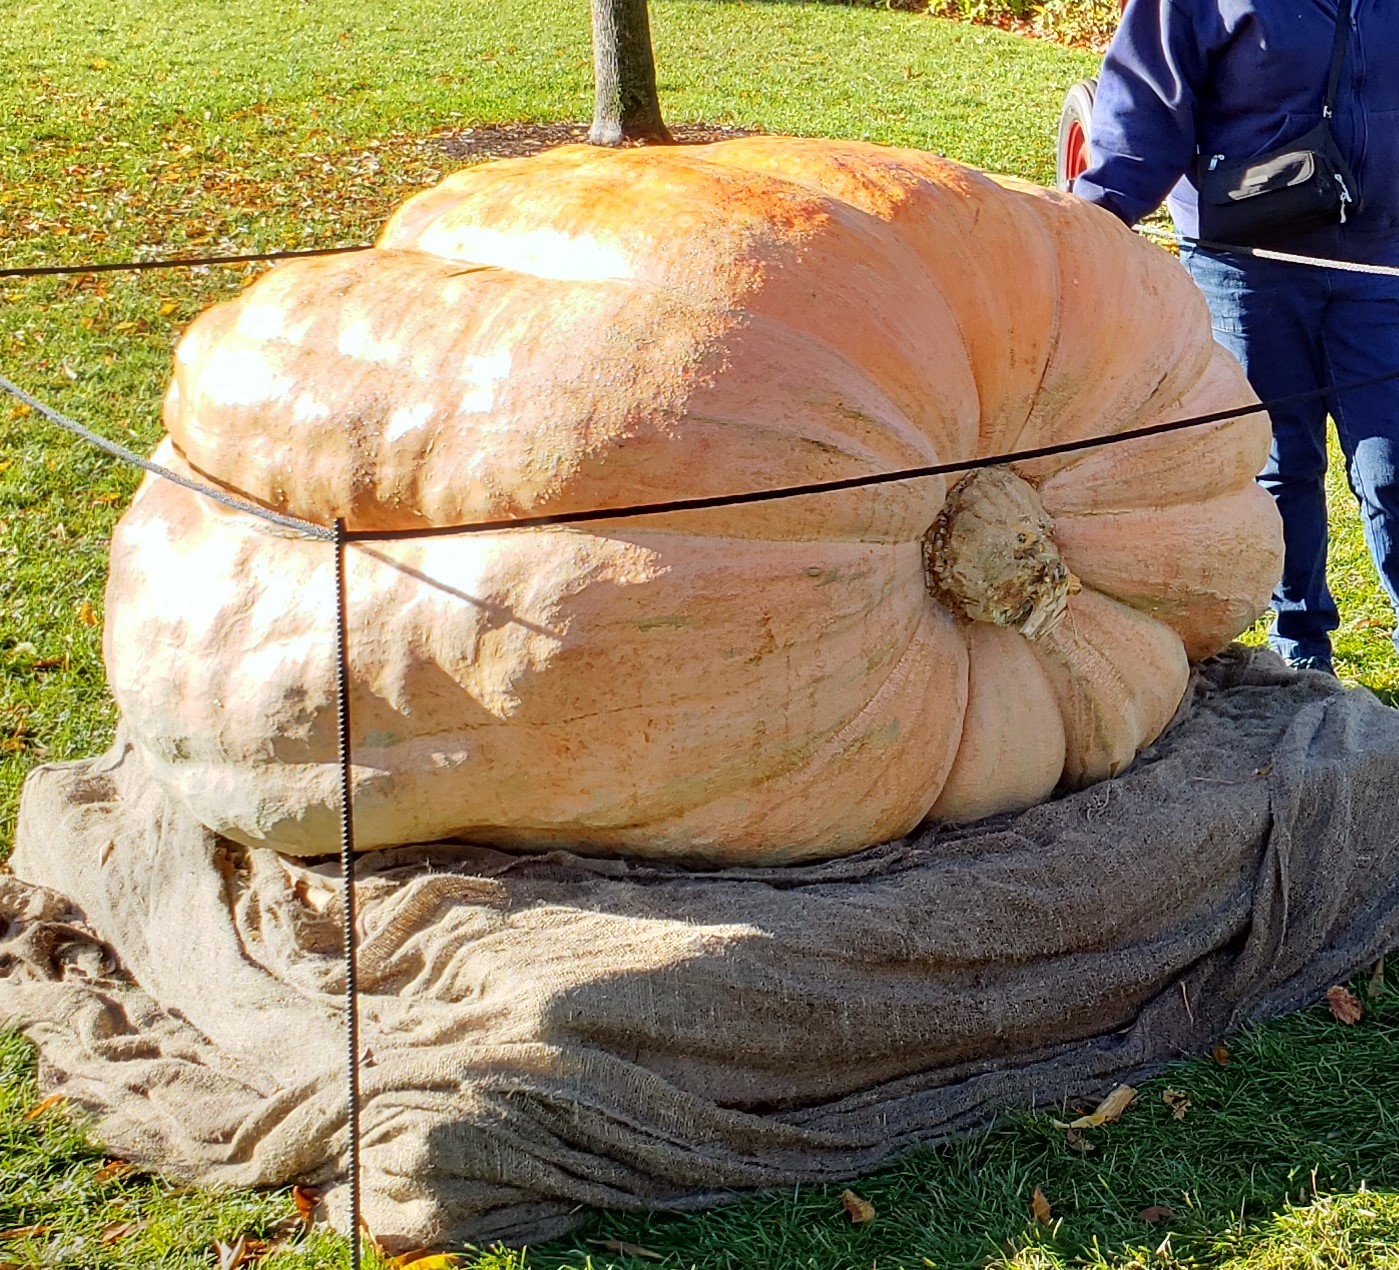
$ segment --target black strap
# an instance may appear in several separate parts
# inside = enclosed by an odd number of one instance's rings
[[[1323,107],[1323,118],[1329,120],[1332,115],[1346,49],[1351,9],[1351,0],[1339,0],[1336,32],[1334,40],[1327,87]]]

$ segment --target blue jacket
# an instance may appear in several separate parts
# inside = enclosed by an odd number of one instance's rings
[[[1074,184],[1075,193],[1133,223],[1157,207],[1165,196],[1179,232],[1194,237],[1198,222],[1193,170],[1196,154],[1253,157],[1296,140],[1319,123],[1335,30],[1337,0],[1130,0],[1103,64],[1091,122],[1090,167]],[[1332,132],[1358,183],[1364,206],[1345,226],[1345,255],[1360,260],[1399,241],[1399,0],[1352,0],[1351,28],[1335,108]],[[1304,251],[1312,231],[1288,244]]]

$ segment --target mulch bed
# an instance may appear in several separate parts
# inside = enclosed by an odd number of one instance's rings
[[[589,126],[585,123],[525,123],[521,122],[468,128],[436,138],[438,144],[449,157],[468,162],[527,156],[562,145],[586,142]],[[761,130],[726,125],[680,124],[670,126],[671,133],[678,144],[701,144],[752,135]]]

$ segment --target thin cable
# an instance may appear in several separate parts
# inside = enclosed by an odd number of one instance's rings
[[[129,261],[56,266],[37,266],[0,269],[0,278],[25,278],[122,271],[140,271],[170,268],[183,268],[256,262],[349,253],[371,250],[372,243],[328,248],[291,250],[263,253],[208,257],[171,258],[146,261]]]
[[[343,518],[334,523],[336,628],[336,683],[340,793],[342,900],[342,933],[345,981],[345,1006],[347,1053],[347,1165],[349,1192],[349,1270],[361,1270],[360,1229],[360,1117],[358,980],[357,969],[355,860],[352,785],[352,749],[349,686],[349,644],[346,575],[346,527]]]
[[[333,532],[323,526],[279,513],[206,483],[184,476],[141,456],[54,410],[0,375],[0,389],[14,397],[52,422],[113,457],[195,492],[202,494],[225,506],[256,516],[263,520],[311,538],[327,541],[333,540]]]
[[[1273,249],[1230,244],[1196,238],[1149,226],[1138,226],[1135,230],[1144,236],[1183,245],[1197,246],[1214,251],[1249,256],[1255,258],[1356,273],[1399,278],[1399,267],[1340,260],[1281,251]]]
[[[864,488],[935,476],[941,476],[1048,457],[1150,437],[1232,419],[1304,401],[1399,379],[1399,368],[1377,376],[1339,386],[1289,395],[1266,402],[1079,440],[967,460],[765,490],[522,517],[399,530],[359,530],[346,532],[348,542],[381,542],[565,525],[575,523],[620,520],[665,513],[738,506]]]

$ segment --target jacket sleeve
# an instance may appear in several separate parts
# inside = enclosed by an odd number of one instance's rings
[[[1207,0],[1198,7],[1207,12],[1195,16],[1176,0],[1129,0],[1102,66],[1090,124],[1090,167],[1074,182],[1074,193],[1105,208],[1131,225],[1158,207],[1179,178],[1192,167],[1196,148],[1196,108],[1208,68],[1207,52],[1219,10]]]

